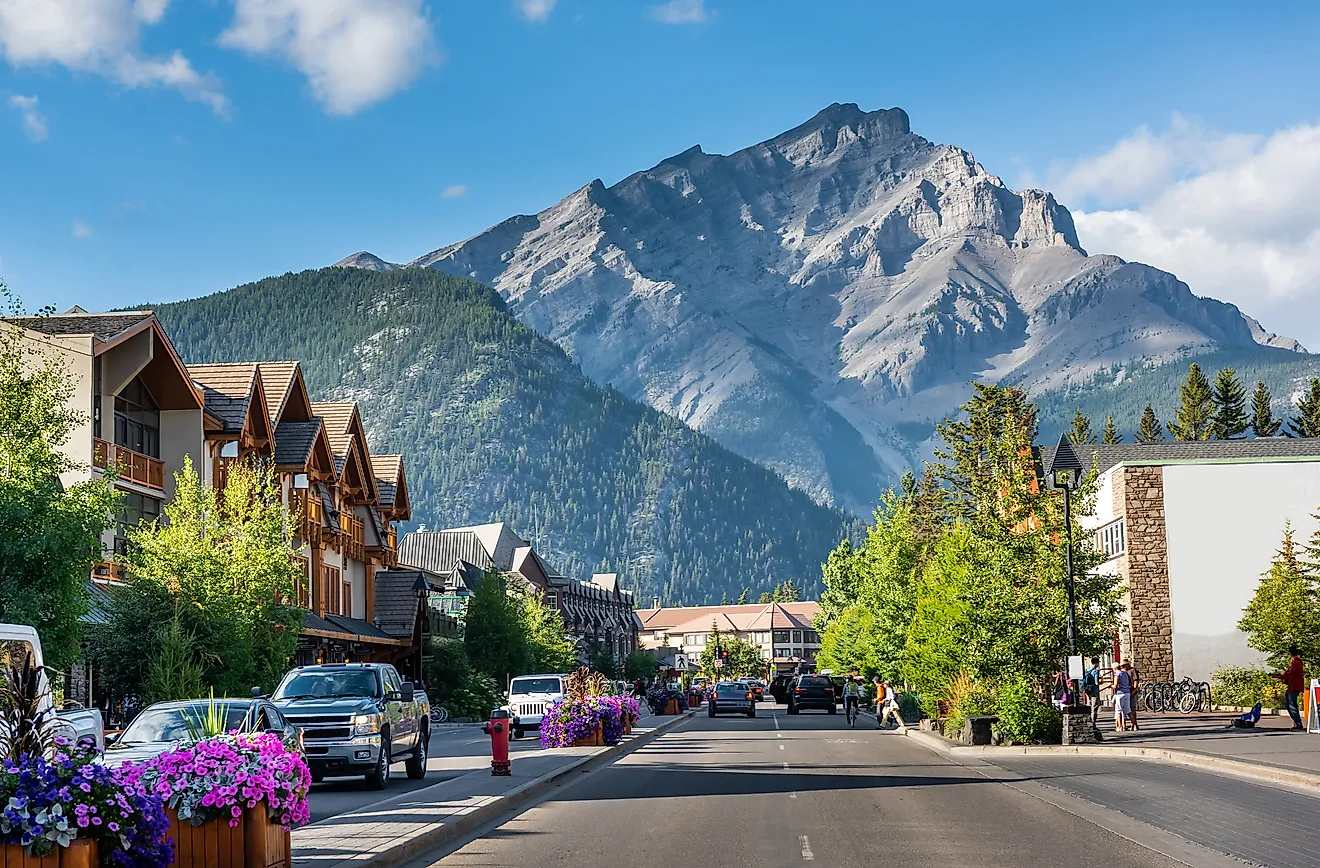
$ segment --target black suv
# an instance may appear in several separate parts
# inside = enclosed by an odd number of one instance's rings
[[[801,710],[814,708],[826,711],[830,714],[837,714],[836,697],[834,686],[830,678],[824,675],[800,675],[794,680],[788,693],[788,714],[798,714]]]
[[[780,704],[787,703],[789,694],[797,677],[789,675],[778,675],[771,680],[768,691],[776,702]]]

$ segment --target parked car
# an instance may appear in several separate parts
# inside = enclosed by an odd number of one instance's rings
[[[566,674],[551,674],[520,676],[512,679],[506,694],[506,708],[510,715],[512,738],[520,739],[530,730],[539,730],[543,714],[550,705],[563,699],[566,691]]]
[[[718,682],[711,691],[707,703],[708,716],[712,718],[725,713],[739,713],[749,717],[756,717],[754,693],[745,682]]]
[[[407,776],[415,781],[426,777],[430,730],[430,706],[425,691],[402,679],[393,665],[378,663],[340,663],[298,667],[286,674],[273,695],[274,704],[302,732],[307,760],[314,782],[333,776],[363,775],[368,788],[383,789],[389,784],[392,763],[405,759]]]
[[[787,704],[789,692],[790,693],[795,676],[787,675],[779,675],[772,679],[769,688],[769,692],[776,702],[780,704]]]
[[[40,638],[35,628],[26,625],[0,624],[0,679],[5,678],[12,658],[16,654],[25,655],[29,664],[34,667],[44,667],[44,658]],[[91,738],[98,750],[104,749],[105,739],[103,718],[99,709],[66,709],[54,713],[53,728],[57,737],[66,737],[73,741]],[[43,671],[40,677],[40,688],[39,711],[45,713],[53,711],[53,694]],[[0,744],[6,742],[8,737],[6,732],[0,730]]]
[[[765,700],[765,686],[759,680],[752,680],[748,682],[753,692],[755,701],[759,702]]]
[[[268,732],[278,733],[286,746],[301,753],[303,749],[301,733],[268,699],[256,697],[248,699],[206,699],[156,703],[148,707],[136,716],[123,732],[109,738],[105,753],[105,763],[115,765],[130,762],[143,762],[181,745],[195,742],[203,738],[205,721],[214,716],[225,732],[248,734]]]
[[[830,677],[823,675],[801,675],[795,679],[788,696],[788,714],[798,714],[801,710],[815,708],[826,711],[831,714],[837,713],[836,698],[834,686]]]

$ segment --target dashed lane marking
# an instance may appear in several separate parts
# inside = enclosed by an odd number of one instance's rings
[[[797,800],[797,796],[796,792],[790,792],[789,794],[789,798],[793,800]]]
[[[805,861],[814,861],[814,853],[812,852],[808,836],[803,835],[800,836],[800,840],[802,859]]]
[[[782,765],[784,770],[788,770],[789,768],[789,763],[784,761]]]
[[[785,748],[786,747],[782,744],[779,744],[778,746],[780,750],[784,750]]]

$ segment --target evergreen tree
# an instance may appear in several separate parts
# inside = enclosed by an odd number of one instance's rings
[[[0,620],[36,627],[42,641],[46,664],[56,670],[77,661],[82,630],[80,619],[87,609],[87,582],[93,562],[104,557],[100,536],[111,523],[115,498],[108,480],[99,476],[65,487],[60,475],[80,469],[59,450],[84,421],[82,416],[68,407],[75,385],[57,353],[25,343],[18,329],[0,326]],[[22,316],[22,307],[0,283],[0,316]]]
[[[492,570],[483,577],[469,602],[464,625],[463,638],[468,658],[475,670],[494,679],[499,684],[507,684],[509,677],[528,672],[531,656],[523,627],[520,609],[506,592],[504,576]]]
[[[159,628],[159,637],[156,643],[156,652],[152,657],[148,667],[143,700],[148,703],[196,699],[205,693],[203,669],[197,658],[195,638],[181,625],[177,612],[175,617],[167,624]]]
[[[1249,423],[1245,408],[1245,390],[1234,368],[1226,367],[1218,370],[1212,389],[1212,399],[1214,406],[1214,414],[1211,426],[1213,439],[1240,439],[1248,429]]]
[[[1108,445],[1122,444],[1123,440],[1117,429],[1112,415],[1107,417],[1106,423],[1102,435],[1102,443]]]
[[[1271,392],[1263,381],[1258,380],[1252,399],[1252,411],[1251,430],[1255,437],[1271,437],[1277,435],[1283,421],[1273,416],[1271,404],[1272,399]]]
[[[737,601],[737,605],[742,605],[747,604],[750,592],[750,587],[745,587],[742,592]]]
[[[1147,404],[1140,421],[1137,433],[1135,437],[1135,442],[1145,444],[1164,441],[1164,433],[1151,405]]]
[[[1320,666],[1320,590],[1314,570],[1302,562],[1297,551],[1292,527],[1289,523],[1285,528],[1282,543],[1269,569],[1263,576],[1238,625],[1239,629],[1247,634],[1250,646],[1269,655],[1271,664],[1282,668],[1289,659],[1288,648],[1295,646],[1301,651],[1305,665],[1309,668]]]
[[[792,579],[786,579],[778,585],[771,596],[771,601],[780,603],[795,602],[801,600],[801,593]]]
[[[1296,402],[1298,413],[1289,423],[1290,435],[1296,437],[1320,437],[1320,377],[1312,377],[1309,382],[1309,389]]]
[[[1090,420],[1082,412],[1079,407],[1075,413],[1069,435],[1071,441],[1077,445],[1091,445],[1096,443],[1096,437],[1093,432]]]
[[[1193,362],[1189,366],[1187,377],[1180,389],[1180,404],[1176,411],[1175,419],[1166,423],[1166,427],[1175,440],[1184,441],[1209,440],[1213,433],[1213,422],[1215,407],[1211,385],[1197,363]]]

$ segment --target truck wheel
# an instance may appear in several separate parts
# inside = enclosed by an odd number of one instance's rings
[[[324,775],[322,774],[313,772],[311,775],[313,783],[320,783],[324,781]]]
[[[512,732],[512,736],[514,740],[519,740],[523,738],[525,734],[524,728],[520,727],[515,727]]]
[[[388,731],[383,731],[381,735],[381,744],[379,756],[375,768],[365,776],[367,788],[374,790],[383,790],[389,784],[391,760],[391,749]]]
[[[418,746],[406,762],[406,773],[408,778],[412,780],[421,780],[425,778],[427,771],[428,748],[429,732],[423,730],[419,737]]]

